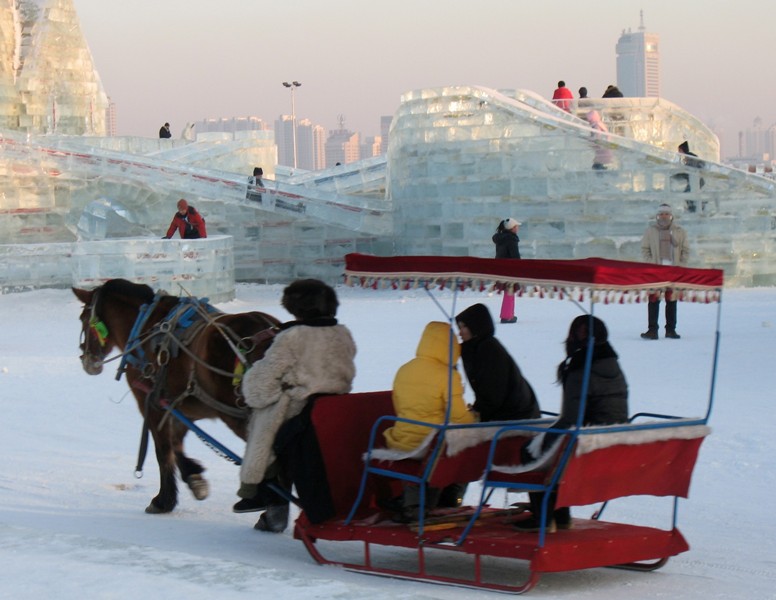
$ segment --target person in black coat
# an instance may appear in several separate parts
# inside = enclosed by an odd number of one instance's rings
[[[521,223],[513,218],[508,218],[501,221],[498,226],[496,233],[491,237],[496,247],[495,259],[520,259],[518,231]],[[502,304],[500,314],[500,323],[507,324],[515,323],[517,319],[514,313],[514,305],[515,301],[514,286],[508,284],[503,292]]]
[[[589,337],[591,328],[594,340],[591,367],[582,425],[610,425],[628,422],[628,386],[618,361],[618,356],[608,341],[608,331],[603,321],[590,315],[580,315],[573,320],[565,343],[566,357],[557,368],[558,382],[563,386],[562,412],[550,428],[567,429],[574,427],[578,421],[581,404]],[[556,525],[561,528],[571,528],[571,515],[568,507],[555,509],[555,492],[549,498],[547,526],[551,529]],[[514,526],[521,531],[537,531],[540,524],[539,518],[543,497],[543,493],[530,493],[532,517],[518,523]],[[530,462],[551,448],[554,441],[562,434],[556,433],[546,433],[541,440],[538,452],[530,447],[524,453],[523,462]]]
[[[475,395],[473,410],[479,415],[479,421],[505,421],[540,418],[541,414],[535,393],[506,349],[494,336],[495,330],[493,321],[486,306],[478,303],[466,309],[455,317],[461,338],[461,356],[465,373]],[[458,483],[445,486],[439,497],[438,506],[461,506],[467,485]]]
[[[461,337],[461,355],[465,373],[475,395],[474,409],[479,415],[480,421],[501,421],[539,418],[541,414],[534,391],[522,374],[516,363],[504,347],[494,336],[495,330],[493,321],[486,306],[478,303],[466,309],[455,317]]]

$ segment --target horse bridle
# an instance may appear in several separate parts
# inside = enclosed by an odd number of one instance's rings
[[[101,288],[97,288],[93,294],[90,305],[86,306],[85,310],[89,312],[89,320],[82,319],[82,326],[80,348],[83,353],[81,357],[82,363],[85,363],[87,359],[91,360],[93,364],[103,363],[107,352],[109,332],[107,327],[97,314],[97,306],[99,299]],[[92,340],[95,340],[101,351],[98,353],[92,352]]]

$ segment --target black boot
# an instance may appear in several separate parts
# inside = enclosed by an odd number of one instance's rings
[[[665,337],[672,339],[680,339],[680,336],[676,333],[677,311],[677,300],[666,301],[665,313],[666,319],[666,330]]]
[[[530,492],[529,497],[531,508],[531,513],[529,517],[515,522],[513,527],[519,531],[524,532],[538,532],[541,528],[541,507],[544,496],[543,492]],[[554,492],[548,501],[547,514],[545,521],[545,528],[547,533],[554,533],[556,530],[556,525],[553,518],[555,498]]]
[[[437,504],[438,507],[455,508],[462,506],[464,496],[467,488],[467,484],[453,483],[442,489]]]
[[[289,509],[288,503],[269,506],[266,511],[262,514],[257,522],[254,526],[254,529],[273,533],[280,533],[284,531],[288,525]]]
[[[273,478],[262,482],[257,486],[256,491],[253,497],[243,499],[233,505],[233,512],[237,513],[256,512],[265,510],[271,505],[283,502],[283,499],[268,486],[269,482],[279,486],[277,478]]]
[[[660,301],[648,302],[648,330],[641,334],[641,338],[654,340],[658,339],[658,321]]]

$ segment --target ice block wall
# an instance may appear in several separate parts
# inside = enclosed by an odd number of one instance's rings
[[[640,102],[635,99],[611,103],[595,101],[610,132],[619,131],[625,135],[598,133],[574,113],[567,114],[534,95],[515,92],[510,96],[482,88],[461,86],[406,93],[391,127],[388,156],[388,192],[394,208],[396,245],[398,254],[418,254],[494,256],[491,238],[500,220],[511,216],[523,222],[520,233],[522,255],[528,258],[581,258],[595,256],[626,260],[641,260],[640,239],[660,203],[672,205],[677,221],[688,230],[692,245],[692,266],[723,268],[732,285],[776,285],[776,198],[773,181],[718,164],[717,138],[695,118],[670,103]],[[704,169],[689,169],[673,146],[687,139],[704,159]],[[602,153],[609,156],[603,168],[593,168]]]
[[[156,290],[163,289],[174,295],[191,295],[210,298],[212,302],[224,302],[234,298],[234,259],[231,236],[216,236],[200,240],[155,240],[126,238],[95,242],[9,245],[0,245],[0,293],[38,287],[76,287],[93,288],[112,278],[124,278],[139,283],[147,284]]]

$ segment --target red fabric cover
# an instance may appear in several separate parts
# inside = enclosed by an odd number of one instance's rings
[[[394,414],[390,391],[373,392],[319,397],[316,401],[311,417],[318,439],[326,470],[330,491],[337,515],[342,518],[347,515],[356,499],[364,467],[363,455],[367,452],[370,430],[379,417]],[[439,456],[428,483],[435,487],[443,487],[451,483],[478,481],[484,473],[490,442],[485,442],[466,449],[452,457]],[[381,477],[371,477],[362,506],[363,511],[375,506],[376,497],[387,499],[401,490],[400,482]],[[521,437],[501,438],[495,460],[497,464],[515,464],[519,462],[520,450],[527,440]],[[406,459],[399,461],[373,461],[372,465],[408,474],[421,476],[427,460]],[[376,447],[383,447],[382,431],[392,424],[389,420],[381,428],[375,441]]]
[[[616,445],[574,457],[569,462],[560,481],[556,506],[588,505],[630,495],[677,496],[687,498],[692,473],[703,438],[689,439],[675,439],[636,445]]]
[[[364,464],[362,457],[368,448],[369,436],[373,425],[379,417],[394,414],[390,391],[361,393],[318,397],[311,414],[311,419],[314,426],[325,465],[330,491],[337,515],[343,517],[348,514],[357,496],[363,472]],[[374,488],[370,488],[370,492],[366,496],[364,505],[368,507],[375,494]],[[383,494],[390,495],[391,490],[385,490]]]
[[[459,278],[485,282],[515,282],[545,286],[568,286],[607,290],[639,290],[668,287],[681,289],[716,290],[723,286],[723,271],[716,269],[699,269],[595,258],[572,260],[550,260],[530,259],[516,260],[467,257],[408,256],[381,257],[355,253],[346,255],[346,275],[356,277],[397,279],[436,278],[448,279]]]

